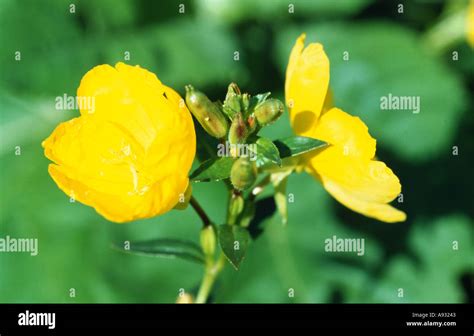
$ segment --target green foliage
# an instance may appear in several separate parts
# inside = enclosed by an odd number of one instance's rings
[[[229,178],[232,167],[235,159],[231,157],[218,157],[220,158],[210,159],[201,164],[190,176],[191,180],[195,182],[205,182],[218,181]]]
[[[258,94],[251,97],[249,106],[249,110],[255,110],[256,107],[266,101],[266,100],[271,94],[271,92],[265,92],[267,93]]]
[[[233,267],[238,270],[240,265],[244,258],[246,254],[248,246],[250,242],[250,235],[247,229],[239,226],[223,224],[225,225],[219,225],[217,230],[219,243],[221,247],[224,254]]]
[[[281,166],[281,161],[280,154],[278,149],[272,141],[266,138],[260,137],[256,140],[256,148],[257,160],[258,160],[260,156],[260,159],[266,159],[280,166]]]
[[[163,82],[179,89],[190,83],[196,86],[201,86],[218,81],[238,80],[243,70],[238,62],[232,60],[235,42],[234,38],[227,30],[203,22],[197,25],[187,20],[177,19],[171,23],[161,23],[147,27],[131,26],[127,30],[115,32],[107,31],[107,25],[117,26],[117,20],[131,20],[124,15],[126,2],[121,5],[109,7],[104,3],[99,6],[103,9],[108,8],[106,15],[99,10],[90,10],[96,7],[96,2],[91,2],[84,8],[91,16],[86,16],[88,20],[92,20],[91,24],[104,25],[104,32],[86,34],[82,31],[76,14],[69,13],[69,3],[53,1],[42,2],[24,1],[21,6],[14,1],[8,1],[0,7],[0,19],[8,29],[3,29],[0,33],[0,42],[5,52],[0,57],[3,66],[0,87],[4,86],[16,93],[25,93],[41,95],[50,94],[57,95],[65,92],[72,94],[76,89],[83,74],[96,65],[104,63],[114,64],[120,61],[132,64],[138,64],[156,73]],[[22,56],[20,62],[14,60],[15,51],[20,51]],[[125,52],[130,52],[130,61],[124,60]],[[77,3],[77,12],[84,9]],[[107,21],[103,22],[105,16]]]
[[[278,149],[280,153],[281,158],[284,158],[296,156],[303,154],[321,147],[326,144],[322,141],[306,137],[298,136],[293,136],[291,137],[274,141],[274,143]]]
[[[168,258],[180,258],[199,263],[204,263],[204,255],[199,245],[191,241],[176,239],[153,239],[155,240],[143,241],[124,242],[123,244],[115,244],[114,247],[119,250],[128,253],[148,256]]]
[[[331,1],[319,1],[295,0],[290,2],[283,0],[273,0],[269,2],[246,0],[236,1],[215,0],[211,1],[197,1],[199,14],[221,21],[230,23],[251,18],[256,18],[270,22],[288,18],[288,12],[293,13],[298,17],[304,16],[313,18],[316,17],[328,17],[356,13],[369,3],[371,0],[353,0]]]
[[[373,300],[383,302],[409,302],[426,303],[435,302],[439,303],[448,302],[461,302],[465,299],[459,284],[461,276],[474,272],[474,261],[473,257],[474,247],[472,236],[472,220],[460,215],[453,215],[440,218],[433,223],[424,223],[415,227],[409,243],[416,256],[416,260],[411,260],[405,256],[397,257],[387,265],[387,269],[373,294]],[[404,291],[404,297],[400,298],[391,294],[401,287]]]

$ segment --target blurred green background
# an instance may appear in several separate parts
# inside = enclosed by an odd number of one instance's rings
[[[338,1],[287,0],[119,1],[33,1],[0,1],[0,44],[1,178],[0,237],[39,238],[39,256],[17,253],[0,253],[0,302],[175,302],[179,289],[196,290],[203,272],[200,266],[186,261],[162,259],[123,254],[110,247],[113,242],[171,237],[197,240],[201,222],[191,209],[170,212],[162,217],[121,225],[108,222],[88,207],[72,202],[59,190],[47,173],[47,162],[40,145],[59,122],[77,116],[79,112],[55,110],[55,96],[74,95],[82,76],[97,64],[122,62],[126,51],[130,53],[128,64],[138,64],[156,73],[163,82],[184,94],[184,85],[190,83],[207,93],[213,99],[224,99],[227,83],[235,80],[244,91],[254,94],[271,90],[276,97],[283,98],[284,75],[287,59],[296,37],[302,32],[308,33],[307,41],[322,41],[331,60],[331,82],[336,106],[362,118],[377,141],[377,156],[395,171],[402,183],[404,202],[394,204],[408,213],[408,222],[396,224],[379,223],[347,210],[330,197],[319,184],[306,174],[290,176],[288,192],[294,194],[295,202],[289,204],[289,225],[283,228],[276,215],[264,221],[265,233],[252,243],[239,273],[227,266],[211,299],[216,302],[473,302],[473,201],[474,113],[474,53],[465,41],[463,14],[467,1],[405,1],[402,14],[398,12],[398,1],[344,0]],[[194,194],[217,222],[225,220],[222,201],[227,195],[221,183],[194,185]],[[380,111],[379,98],[387,94],[421,96],[421,114],[404,111]],[[324,240],[333,236],[365,239],[365,255],[324,253]],[[271,139],[291,135],[287,114],[265,132]],[[343,51],[349,51],[349,61],[343,61]],[[21,61],[15,60],[15,51],[21,51]],[[404,288],[404,297],[398,297],[398,288]],[[288,296],[289,287],[295,290],[294,298]],[[69,297],[70,289],[75,288],[76,297]],[[288,13],[289,4],[294,4],[294,13]],[[453,250],[453,240],[458,242],[459,250]],[[458,146],[458,155],[453,155],[453,146]],[[453,51],[458,52],[458,60],[453,60]],[[18,145],[22,155],[14,155]],[[178,12],[182,3],[186,12]],[[240,60],[233,60],[237,50]]]

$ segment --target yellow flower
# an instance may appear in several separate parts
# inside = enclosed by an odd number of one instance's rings
[[[471,0],[468,6],[467,15],[467,25],[466,23],[467,29],[467,39],[470,46],[474,48],[474,0]]]
[[[330,108],[331,98],[328,92],[329,78],[329,61],[321,44],[313,43],[304,48],[305,34],[302,34],[297,40],[290,55],[286,76],[285,93],[290,112],[290,120],[295,133],[324,141],[331,145],[311,153],[304,158],[305,169],[322,183],[325,189],[338,201],[352,210],[372,218],[387,222],[397,222],[406,220],[406,214],[388,204],[401,192],[401,186],[399,180],[394,174],[383,162],[375,160],[376,140],[369,135],[367,126],[357,117],[352,116],[337,108]]]
[[[189,182],[188,174],[195,155],[196,145],[195,131],[191,115],[177,92],[161,83],[154,74],[138,66],[134,67],[118,62],[115,67],[104,65],[96,66],[83,77],[77,92],[78,97],[92,98],[94,109],[86,109],[80,106],[80,117],[61,123],[42,144],[46,157],[54,162],[48,166],[49,173],[61,190],[71,197],[93,208],[108,220],[120,223],[160,215],[172,209],[178,201],[180,194],[185,192]]]

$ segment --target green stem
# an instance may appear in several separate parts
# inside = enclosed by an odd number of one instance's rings
[[[224,266],[225,264],[225,257],[221,252],[219,259],[214,263],[206,263],[205,273],[200,286],[196,299],[195,303],[206,303],[209,295],[216,279],[218,275]]]
[[[192,195],[189,202],[198,215],[201,219],[203,223],[204,228],[205,227],[211,224],[211,222],[209,218],[206,213],[195,198],[194,197]]]
[[[241,192],[233,188],[230,192],[229,195],[228,207],[227,212],[226,220],[226,224],[230,225],[234,225],[236,221],[239,214],[233,211],[235,199],[233,198],[241,196]]]
[[[224,255],[221,250],[217,261],[213,262],[213,255],[207,255],[205,267],[204,274],[196,299],[195,303],[206,303],[213,286],[217,277],[225,265],[226,259]],[[231,210],[232,204],[232,200],[233,196],[240,195],[239,191],[233,189],[229,193],[229,197],[227,213],[227,225],[235,221],[234,215],[233,215]],[[199,206],[195,200],[191,198],[190,202],[193,206],[198,214],[203,213],[202,209]],[[208,220],[209,224],[211,222]]]

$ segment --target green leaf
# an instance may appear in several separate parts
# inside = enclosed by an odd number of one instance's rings
[[[256,142],[256,149],[254,154],[258,155],[257,156],[257,160],[264,161],[267,159],[276,164],[281,166],[281,161],[280,154],[278,149],[272,141],[266,138],[259,137]],[[252,150],[252,146],[249,146],[249,149]]]
[[[198,245],[191,241],[175,239],[153,239],[155,240],[132,242],[121,244],[114,244],[114,247],[124,252],[129,253],[149,256],[153,257],[174,258],[179,258],[199,263],[205,263],[204,255],[201,249]]]
[[[238,270],[239,267],[245,256],[250,240],[250,235],[247,229],[238,226],[225,224],[218,227],[218,237],[220,245],[224,254],[235,269]]]
[[[293,136],[283,139],[274,141],[275,146],[278,148],[281,158],[291,157],[299,155],[316,149],[325,145],[325,142],[311,138],[307,137],[299,136]]]
[[[217,181],[229,178],[231,169],[234,162],[234,158],[228,157],[222,157],[210,159],[201,164],[190,176],[191,180],[194,182],[204,182]]]

